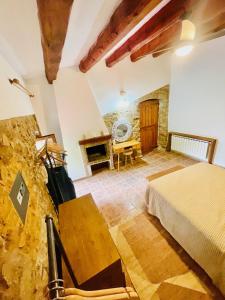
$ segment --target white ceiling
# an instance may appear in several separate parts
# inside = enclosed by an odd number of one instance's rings
[[[25,78],[31,78],[44,73],[44,68],[41,44],[39,25],[37,14],[37,9],[36,0],[7,0],[5,1],[0,1],[0,52],[15,69]],[[63,52],[63,56],[60,67],[72,66],[78,64],[83,55],[85,55],[91,45],[95,40],[102,29],[109,19],[120,0],[74,0],[67,36]]]
[[[37,11],[36,0],[2,0],[0,3],[0,52],[16,70],[19,73],[25,78],[32,78],[44,73],[44,68]],[[122,0],[74,0],[67,36],[63,51],[62,60],[59,67],[78,66],[80,60],[86,53],[108,21],[113,12]],[[159,8],[166,4],[170,0],[163,0],[161,3],[144,21],[151,17]],[[140,25],[131,32],[136,31]]]
[[[39,26],[37,15],[37,8],[35,0],[9,0],[5,1],[0,1],[0,50],[3,55],[14,68],[23,76],[32,76],[43,71],[44,67],[43,63]]]
[[[105,25],[107,24],[113,12],[118,5],[122,0],[74,0],[74,2],[69,25],[66,41],[64,46],[62,59],[61,63],[61,67],[65,67],[73,65],[78,66],[81,59],[87,52],[90,47],[95,41]]]

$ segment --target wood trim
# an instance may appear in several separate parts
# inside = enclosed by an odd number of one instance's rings
[[[214,39],[225,35],[225,11],[223,11],[212,17],[206,21],[203,22],[199,24],[197,32],[196,41],[198,43],[199,43]],[[164,45],[158,49],[156,49],[156,51],[161,50],[160,52],[153,53],[153,57],[155,58],[172,50],[170,48],[174,47],[175,42],[169,42],[168,44]],[[164,48],[165,50],[164,52],[163,50]]]
[[[41,136],[41,132],[39,124],[37,118],[35,114],[33,114],[34,119],[36,123],[37,127],[36,137],[39,136]]]
[[[132,62],[135,62],[139,60],[147,55],[151,54],[158,50],[160,48],[165,47],[169,43],[173,43],[179,41],[180,33],[181,35],[182,26],[182,22],[181,20],[175,23],[164,31],[158,36],[154,39],[137,50],[131,54],[130,58]]]
[[[225,11],[221,12],[204,22],[199,25],[198,30],[197,38],[202,38],[200,37],[214,32],[216,32],[215,33],[219,31],[224,30],[225,26]]]
[[[79,141],[79,145],[84,145],[94,143],[105,141],[110,140],[112,136],[113,135],[103,135],[105,136],[100,136],[87,139],[81,140]]]
[[[168,139],[166,149],[167,152],[170,152],[171,151],[172,139],[172,134],[170,131],[168,134]]]
[[[184,169],[184,166],[178,165],[175,166],[170,168],[159,172],[153,174],[146,177],[147,180],[150,181],[154,180],[163,176],[179,170]]]
[[[170,132],[171,135],[175,135],[179,136],[192,138],[194,139],[206,141],[208,142],[212,142],[216,140],[217,139],[207,137],[199,136],[190,134],[175,132]]]
[[[160,102],[160,100],[158,99],[145,99],[147,100],[140,101],[138,105],[140,106],[142,102],[143,103],[147,101],[151,101],[151,103],[159,104]]]
[[[160,0],[122,0],[118,7],[116,9],[111,17],[109,22],[100,34],[97,39],[95,43],[90,48],[88,53],[81,61],[79,65],[79,71],[86,72],[97,63],[100,59],[104,57],[106,53],[110,50],[132,29],[150,12],[162,1]]]
[[[154,50],[153,54],[152,52],[152,57],[155,58],[156,58],[170,51],[173,51],[175,48],[177,41],[178,40],[170,40],[168,43],[162,46],[161,46]]]
[[[73,0],[37,0],[38,14],[41,32],[41,40],[43,52],[45,67],[45,71],[47,80],[51,84],[56,78],[60,63],[64,44],[66,36]]]
[[[214,156],[216,144],[216,140],[214,140],[211,145],[209,154],[208,155],[208,161],[211,165],[212,164]]]
[[[51,139],[55,142],[53,143],[57,143],[56,137],[55,134],[48,134],[50,135],[45,135],[41,136],[43,135],[38,135],[36,136],[36,140],[46,140],[50,138]]]
[[[106,63],[107,67],[111,67],[120,61],[124,58],[131,52],[133,52],[137,50],[154,39],[176,23],[182,20],[183,16],[187,13],[197,5],[203,0],[172,0],[167,4],[160,10],[151,18],[133,35],[121,46],[117,49],[106,59]]]
[[[223,2],[221,0],[205,1],[199,0],[194,3],[191,10],[187,11],[190,15],[189,17],[195,24],[197,26],[196,43],[200,43],[206,41],[220,37],[225,35],[225,30],[224,32],[225,24],[225,14]],[[167,50],[154,54],[153,53],[153,57],[157,57],[171,50],[170,47],[174,47],[174,43],[168,43],[167,45],[163,45],[158,49],[165,49]],[[140,49],[139,44],[137,49],[134,48],[133,51]],[[171,0],[168,5],[174,1]],[[132,49],[132,46],[129,47]]]
[[[208,147],[208,153],[207,157],[208,159],[208,163],[212,164],[213,159],[215,150],[216,142],[217,140],[213,138],[200,136],[190,134],[175,132],[169,132],[168,137],[168,141],[166,149],[166,151],[170,152],[171,151],[172,137],[173,135],[190,138],[198,140],[200,140],[208,142],[209,146]]]

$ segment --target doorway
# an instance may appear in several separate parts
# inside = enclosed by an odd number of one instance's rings
[[[158,126],[159,104],[159,100],[157,99],[149,100],[147,100],[140,103],[140,134],[142,149],[142,153],[145,154],[151,151],[156,147],[158,146]]]

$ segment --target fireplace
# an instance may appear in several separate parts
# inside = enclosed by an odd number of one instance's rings
[[[87,158],[88,156],[88,162],[92,162],[98,160],[106,159],[107,157],[107,145],[105,144],[100,144],[98,145],[90,146],[86,148]]]
[[[97,165],[99,165],[104,163],[108,163],[109,169],[113,169],[112,147],[111,144],[112,144],[111,139],[111,135],[105,135],[101,136],[95,137],[92,138],[79,141],[82,153],[84,164],[88,175],[92,175],[92,166]]]

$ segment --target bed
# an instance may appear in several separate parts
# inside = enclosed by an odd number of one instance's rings
[[[208,274],[212,279],[215,285],[217,285],[225,296],[225,169],[205,163],[199,163],[154,180],[149,185],[146,194],[147,208],[149,213],[159,218],[162,225],[188,253]]]

